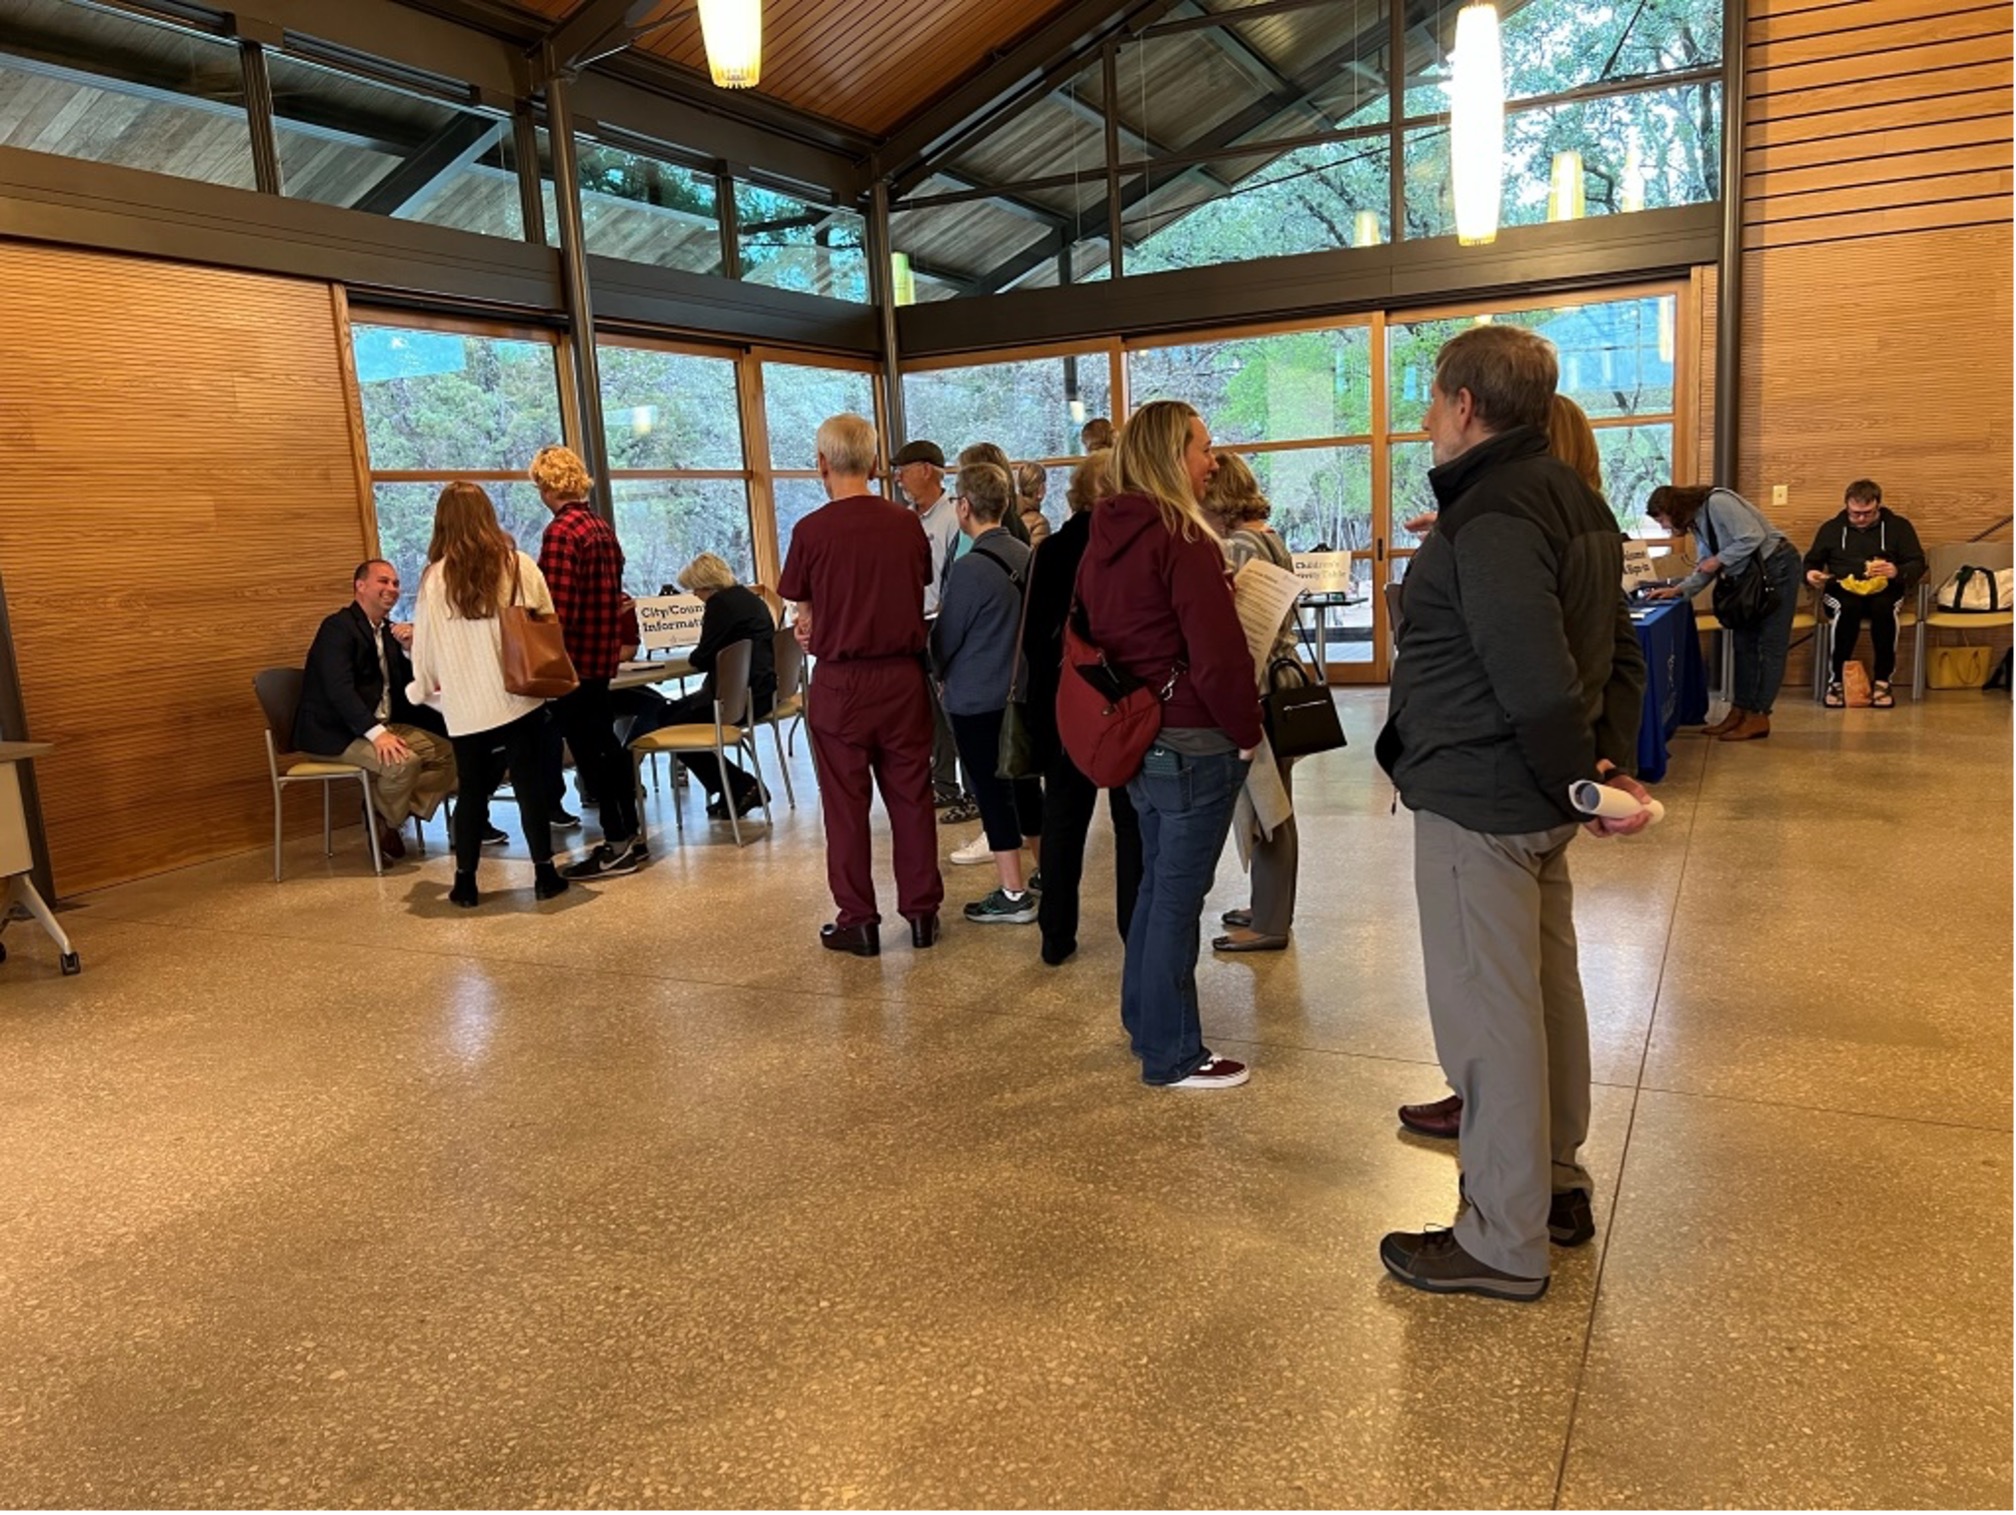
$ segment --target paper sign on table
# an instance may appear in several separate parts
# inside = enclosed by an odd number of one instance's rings
[[[705,605],[699,597],[690,595],[637,597],[634,601],[640,633],[640,647],[647,650],[690,646],[697,643]]]

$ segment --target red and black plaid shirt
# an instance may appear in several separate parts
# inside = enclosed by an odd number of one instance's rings
[[[624,558],[613,528],[578,501],[558,511],[543,534],[539,566],[548,586],[576,674],[583,679],[612,678],[619,664],[619,609]]]

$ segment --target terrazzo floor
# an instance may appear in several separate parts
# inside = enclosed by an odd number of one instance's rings
[[[256,852],[80,898],[65,917],[86,967],[67,980],[32,927],[9,928],[0,1000],[0,1494],[5,1506],[2010,1506],[2011,1476],[2010,706],[1970,693],[1886,712],[1821,712],[1789,693],[1769,743],[1678,742],[1656,832],[1573,849],[1595,1045],[1596,1245],[1564,1254],[1539,1305],[1421,1296],[1383,1276],[1377,1237],[1452,1215],[1454,1151],[1397,1132],[1394,1106],[1441,1095],[1423,1000],[1406,820],[1369,756],[1383,691],[1342,697],[1353,746],[1298,773],[1304,868],[1294,950],[1200,964],[1207,1040],[1256,1069],[1246,1089],[1201,1097],[1142,1088],[1118,1031],[1107,831],[1096,823],[1082,952],[1061,970],[1039,965],[1033,928],[950,926],[939,949],[856,961],[818,949],[826,901],[819,824],[800,742],[798,802],[742,851],[688,799],[683,842],[660,794],[648,870],[535,907],[522,851],[487,865],[484,909],[452,910],[438,825],[427,857],[371,878],[357,831],[292,846],[283,885]],[[987,868],[946,868],[951,909],[991,886]],[[1236,860],[1227,857],[1209,911],[1244,902]]]

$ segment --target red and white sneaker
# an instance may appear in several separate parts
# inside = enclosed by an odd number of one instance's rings
[[[1213,1057],[1208,1059],[1187,1077],[1162,1086],[1175,1089],[1229,1089],[1245,1084],[1251,1075],[1248,1067],[1239,1061]]]

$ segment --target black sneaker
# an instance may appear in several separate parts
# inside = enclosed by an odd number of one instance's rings
[[[964,825],[980,819],[980,812],[976,803],[967,799],[962,799],[939,808],[937,818],[940,825]]]
[[[1593,1238],[1595,1231],[1590,1196],[1587,1190],[1576,1189],[1552,1194],[1548,1222],[1549,1239],[1556,1245],[1568,1248],[1584,1245]]]
[[[1452,1231],[1435,1227],[1423,1233],[1393,1232],[1384,1237],[1380,1245],[1381,1260],[1396,1279],[1414,1288],[1433,1293],[1466,1293],[1521,1302],[1536,1301],[1547,1292],[1549,1277],[1524,1278],[1497,1270],[1471,1257],[1457,1241]]]
[[[605,842],[598,844],[587,857],[561,870],[562,876],[570,880],[592,881],[634,873],[649,857],[641,841],[632,840],[619,848]]]
[[[493,825],[485,828],[481,840],[482,845],[489,846],[496,846],[507,845],[510,839],[508,834],[502,829]]]
[[[975,923],[1000,923],[1027,924],[1036,921],[1038,914],[1038,902],[1034,894],[1026,890],[1019,895],[1011,897],[1005,890],[997,888],[985,898],[964,906],[964,918]]]
[[[582,824],[579,816],[567,811],[563,808],[556,806],[549,810],[549,824],[552,829],[561,830],[577,829]]]
[[[1040,894],[1043,888],[1041,869],[1034,871],[1029,875],[1026,887],[1030,892]]]

